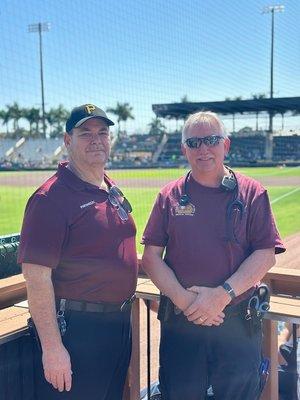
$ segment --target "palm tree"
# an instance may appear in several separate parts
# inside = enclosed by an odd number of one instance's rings
[[[9,119],[13,120],[13,125],[14,133],[16,133],[17,132],[19,128],[18,121],[23,117],[22,112],[22,110],[19,106],[17,102],[14,102],[13,105],[7,105],[7,107],[9,115]]]
[[[28,121],[29,125],[29,135],[32,136],[38,136],[39,134],[39,123],[41,119],[40,110],[40,109],[32,107],[32,108],[27,109],[23,109],[23,118],[24,118]],[[35,130],[33,133],[33,124],[35,124]]]
[[[266,94],[264,93],[259,93],[257,94],[252,94],[252,99],[264,99],[266,98]]]
[[[9,133],[8,124],[10,120],[10,116],[9,115],[8,110],[3,110],[5,109],[1,110],[0,111],[0,120],[3,120],[2,125],[6,125],[6,134],[8,137]]]
[[[181,99],[181,103],[189,103],[190,102],[187,95],[184,95]]]
[[[166,126],[163,124],[159,118],[153,118],[151,122],[148,124],[149,128],[149,134],[152,135],[159,135],[166,131]]]
[[[68,117],[69,113],[64,107],[61,103],[57,108],[51,108],[46,114],[46,119],[48,123],[50,126],[50,136],[52,137],[56,137],[61,136],[64,130],[64,124],[66,120]]]
[[[118,137],[120,134],[120,125],[121,121],[124,121],[124,125],[128,119],[134,119],[134,117],[132,113],[133,107],[130,106],[128,102],[122,104],[122,103],[117,102],[117,104],[115,108],[107,108],[107,110],[106,111],[113,114],[117,116],[118,128]],[[125,129],[127,128],[125,127],[124,127]]]

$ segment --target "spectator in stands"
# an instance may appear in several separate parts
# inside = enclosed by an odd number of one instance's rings
[[[256,181],[226,168],[223,163],[230,146],[230,141],[218,116],[210,112],[200,112],[190,116],[184,125],[182,137],[182,150],[191,166],[191,170],[187,175],[165,186],[158,195],[144,233],[142,242],[145,246],[143,258],[143,268],[164,295],[160,300],[159,318],[161,322],[160,363],[160,384],[163,400],[204,399],[209,382],[213,387],[215,400],[254,400],[258,394],[260,382],[259,369],[261,362],[261,319],[254,313],[249,320],[245,319],[249,301],[258,282],[275,263],[275,254],[285,251],[274,222],[266,190]]]
[[[136,228],[131,216],[131,205],[103,170],[110,151],[110,141],[109,126],[114,124],[102,110],[90,103],[73,109],[67,122],[64,140],[70,162],[60,164],[57,173],[45,182],[30,198],[26,208],[21,236],[18,260],[22,265],[26,281],[30,312],[40,338],[41,352],[36,345],[36,380],[37,398],[42,400],[65,399],[79,400],[94,399],[121,400],[131,351],[130,310],[136,285],[137,273],[137,261],[135,243]]]

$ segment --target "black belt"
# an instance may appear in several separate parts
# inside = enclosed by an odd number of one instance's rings
[[[246,311],[249,299],[244,299],[246,300],[243,300],[239,303],[232,305],[227,305],[223,311],[225,314],[225,318],[233,317],[235,316],[242,315],[242,316],[246,315]],[[174,313],[177,315],[182,313],[183,312],[174,305]],[[172,301],[170,300],[169,300],[170,302]]]
[[[237,304],[231,305],[226,306],[224,310],[223,311],[225,314],[225,318],[232,317],[239,315],[246,316],[246,311],[249,299],[246,299]]]
[[[131,306],[136,297],[137,296],[133,295],[122,303],[121,304],[109,303],[102,302],[96,303],[81,301],[66,299],[56,299],[57,308],[60,309],[62,300],[65,300],[64,305],[64,310],[69,310],[85,312],[97,312],[101,313],[118,312],[125,312],[131,310]]]

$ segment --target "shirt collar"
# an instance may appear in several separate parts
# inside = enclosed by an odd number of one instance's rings
[[[67,168],[68,162],[62,162],[58,164],[58,169],[57,173],[58,177],[62,179],[66,185],[77,191],[94,190],[99,190],[99,187],[88,182],[86,182],[81,179],[76,175],[69,169]],[[106,184],[110,187],[115,184],[110,179],[105,172],[104,176],[104,180]]]

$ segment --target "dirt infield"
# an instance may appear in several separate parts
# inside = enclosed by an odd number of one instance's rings
[[[26,187],[38,187],[47,179],[54,174],[54,171],[35,171],[37,172],[20,171],[19,173],[7,174],[0,174],[0,185],[3,186]],[[123,188],[129,187],[130,188],[141,188],[145,187],[150,188],[160,188],[166,184],[171,180],[168,178],[127,178],[125,179],[118,179],[117,184]],[[293,186],[300,185],[300,178],[296,176],[287,177],[287,176],[262,176],[257,178],[264,186]]]
[[[280,254],[276,256],[276,267],[286,268],[293,269],[299,269],[300,271],[300,245],[299,247],[300,239],[300,232],[297,233],[292,235],[285,238],[284,240],[284,244],[286,247],[287,251],[284,253]]]

